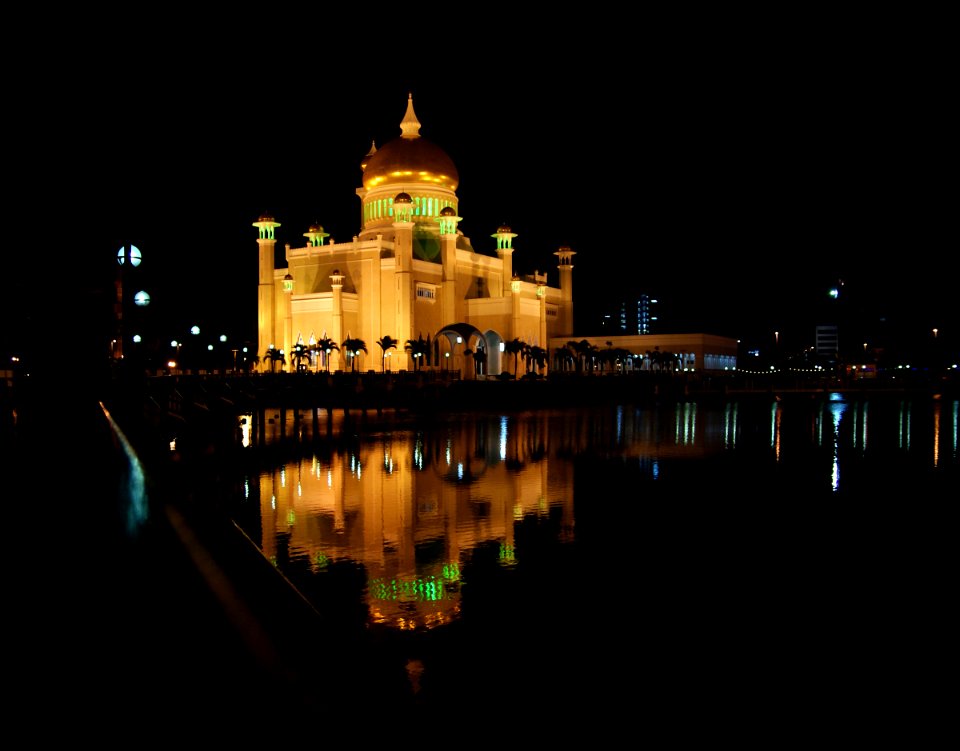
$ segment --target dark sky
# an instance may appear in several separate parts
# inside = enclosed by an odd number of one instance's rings
[[[257,215],[268,210],[281,222],[277,244],[300,245],[308,225],[317,220],[339,241],[359,232],[360,161],[371,145],[397,138],[410,91],[423,136],[447,151],[459,170],[460,226],[477,248],[494,247],[490,234],[504,221],[516,232],[514,266],[521,274],[544,269],[557,284],[555,250],[572,246],[578,334],[589,335],[605,303],[646,292],[660,299],[663,329],[749,337],[792,327],[812,337],[811,312],[838,278],[872,314],[914,320],[917,326],[951,326],[956,231],[945,222],[955,170],[955,119],[945,52],[926,27],[891,18],[699,18],[692,16],[625,23],[613,18],[560,20],[552,27],[419,20],[417,29],[441,36],[416,45],[384,19],[344,31],[325,18],[279,28],[247,19],[243,34],[205,35],[213,26],[160,19],[158,29],[132,46],[94,33],[62,52],[62,64],[38,79],[16,81],[11,95],[25,102],[11,138],[17,222],[8,226],[7,249],[19,280],[6,320],[21,321],[39,282],[81,322],[84,307],[102,305],[117,248],[131,242],[143,251],[142,280],[154,298],[153,314],[178,329],[192,321],[228,330],[231,337],[253,336],[256,327]],[[30,336],[60,335],[41,327]]]

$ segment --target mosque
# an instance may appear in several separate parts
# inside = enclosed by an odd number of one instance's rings
[[[591,340],[574,336],[573,249],[563,246],[556,251],[558,284],[550,286],[546,272],[518,276],[513,269],[513,231],[503,224],[491,236],[489,251],[475,247],[459,228],[458,172],[452,160],[442,149],[423,137],[410,94],[398,137],[378,148],[373,144],[361,163],[362,186],[355,190],[362,204],[362,229],[350,242],[328,242],[329,234],[319,225],[309,226],[303,247],[285,246],[286,268],[277,268],[275,230],[281,224],[266,213],[252,224],[259,229],[258,354],[263,360],[283,362],[282,368],[339,371],[441,369],[484,377],[516,370],[516,348],[523,346],[528,368],[543,374],[570,361],[557,356],[571,340]],[[736,364],[736,343],[716,336],[686,335],[684,360],[701,367]],[[671,347],[670,337],[627,337],[637,354]],[[365,351],[350,342],[364,342]]]

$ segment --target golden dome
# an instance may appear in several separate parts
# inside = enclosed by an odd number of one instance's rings
[[[407,112],[401,124],[402,135],[373,152],[367,155],[363,176],[363,187],[370,189],[392,183],[422,183],[456,190],[459,179],[455,164],[442,149],[419,135],[420,124],[413,111],[412,94],[408,99]]]
[[[440,216],[457,216],[455,211],[451,206],[447,206],[440,210]]]
[[[406,203],[413,204],[413,199],[409,194],[405,192],[399,192],[394,199],[394,204],[401,203]]]

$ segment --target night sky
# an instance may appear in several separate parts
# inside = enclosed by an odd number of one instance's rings
[[[460,227],[478,249],[495,247],[491,234],[504,222],[516,232],[514,266],[519,273],[547,270],[550,285],[558,284],[554,252],[562,245],[573,247],[577,335],[591,335],[606,304],[646,293],[660,300],[661,332],[700,331],[767,342],[774,329],[809,341],[829,288],[839,280],[865,317],[923,330],[953,328],[955,228],[945,227],[955,148],[946,136],[957,132],[943,47],[901,19],[855,18],[688,18],[630,25],[611,19],[558,21],[553,29],[420,20],[422,33],[446,33],[429,44],[393,43],[404,35],[384,20],[342,31],[330,25],[249,28],[242,37],[204,37],[209,26],[166,22],[147,40],[122,49],[95,34],[60,51],[65,63],[41,81],[17,80],[11,93],[28,103],[12,125],[14,200],[6,244],[17,282],[4,301],[4,344],[60,338],[98,323],[113,280],[115,252],[130,242],[144,253],[139,279],[154,298],[149,314],[176,337],[192,323],[226,332],[233,339],[256,338],[257,216],[267,210],[279,221],[278,244],[302,245],[308,225],[318,221],[339,241],[359,233],[361,160],[371,146],[398,137],[409,91],[425,138],[447,151],[459,170]],[[36,299],[53,300],[49,312],[33,312]]]

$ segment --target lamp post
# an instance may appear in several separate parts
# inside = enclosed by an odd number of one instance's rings
[[[125,276],[128,270],[137,268],[142,260],[141,252],[135,245],[121,246],[116,255],[117,261],[117,272],[115,282],[115,300],[114,305],[115,337],[112,343],[112,358],[119,360],[123,358],[124,318],[124,296],[123,289]]]

